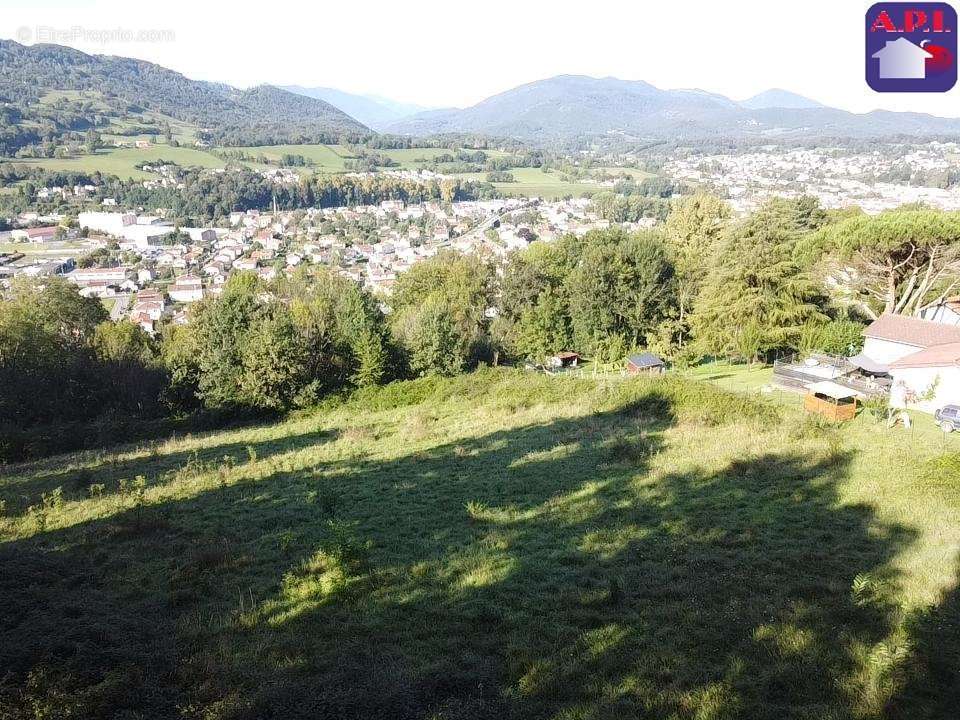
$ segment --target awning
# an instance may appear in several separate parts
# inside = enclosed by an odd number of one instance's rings
[[[873,360],[862,353],[849,358],[849,362],[859,368],[869,373],[878,374],[889,374],[889,366],[883,365]]]
[[[856,391],[838,384],[831,381],[821,381],[807,386],[808,391],[815,394],[820,394],[838,400],[856,396]]]

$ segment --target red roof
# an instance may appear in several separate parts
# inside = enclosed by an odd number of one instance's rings
[[[960,367],[960,341],[933,346],[907,356],[891,364],[891,369],[932,367],[955,366]]]
[[[55,234],[57,229],[55,226],[49,226],[47,227],[36,227],[28,228],[25,230],[27,237],[35,237]]]
[[[960,342],[960,326],[953,326],[908,316],[891,314],[882,315],[864,330],[864,337],[886,340],[923,348],[950,343]]]

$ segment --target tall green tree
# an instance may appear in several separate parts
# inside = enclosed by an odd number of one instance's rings
[[[688,313],[703,284],[716,253],[719,239],[731,215],[729,205],[714,196],[706,194],[696,194],[677,203],[666,220],[664,234],[674,259],[678,315],[679,345],[683,346]]]
[[[620,229],[588,233],[585,237],[581,256],[566,281],[573,337],[578,349],[591,352],[606,339],[615,335],[620,337],[630,346],[642,345],[659,324],[670,315],[674,301],[673,267],[661,234],[650,231],[631,235]]]
[[[827,317],[819,310],[823,299],[819,284],[794,261],[793,250],[801,231],[790,207],[782,202],[772,202],[726,233],[720,241],[716,260],[696,300],[690,322],[697,348],[704,354],[743,357],[751,360],[776,349],[796,347],[805,324],[826,322]]]
[[[492,268],[476,256],[452,252],[442,252],[434,257],[416,264],[411,269],[399,276],[389,303],[393,311],[393,328],[402,345],[409,349],[413,338],[423,336],[420,330],[413,330],[425,323],[435,325],[438,333],[442,328],[444,335],[443,346],[455,351],[458,356],[440,364],[446,367],[463,366],[478,359],[487,345],[489,320],[486,312],[493,304],[494,285]],[[448,318],[455,326],[449,334],[445,327]],[[429,303],[430,310],[427,314],[424,309]],[[450,344],[451,338],[456,338],[456,343]]]

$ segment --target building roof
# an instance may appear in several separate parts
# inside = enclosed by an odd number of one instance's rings
[[[878,374],[885,374],[889,372],[889,366],[875,361],[862,353],[860,353],[852,357],[848,358],[849,362],[859,368],[869,373]]]
[[[663,360],[652,353],[646,352],[631,355],[626,359],[629,364],[642,369],[663,366],[664,364]]]
[[[28,237],[42,236],[56,233],[57,227],[55,226],[45,226],[43,227],[36,227],[28,228],[24,231]]]
[[[812,383],[807,388],[810,393],[819,394],[839,400],[853,397],[857,395],[856,391],[828,380]]]
[[[960,342],[951,342],[930,347],[902,358],[891,364],[891,369],[936,367],[960,367]]]
[[[864,330],[864,337],[891,341],[922,348],[949,343],[960,342],[960,326],[953,326],[903,315],[883,314]]]
[[[652,353],[646,352],[642,352],[627,356],[627,364],[642,370],[649,368],[659,367],[663,367],[664,363],[661,359]]]

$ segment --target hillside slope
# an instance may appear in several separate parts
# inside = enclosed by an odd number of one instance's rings
[[[0,702],[5,718],[108,717],[243,719],[345,718],[752,717],[938,717],[951,704],[960,637],[937,629],[956,626],[955,556],[960,538],[960,497],[955,476],[927,476],[945,445],[915,442],[864,419],[835,429],[805,420],[793,403],[781,407],[680,379],[579,379],[491,369],[452,379],[425,379],[362,392],[344,404],[270,425],[1,469],[0,594],[4,599],[0,653]]]
[[[330,104],[315,98],[308,98],[270,86],[261,86],[247,90],[238,90],[227,85],[191,80],[181,74],[152,63],[130,58],[87,54],[68,47],[46,44],[25,46],[9,40],[0,40],[0,99],[21,110],[37,104],[48,93],[62,91],[96,91],[105,98],[126,104],[126,111],[132,115],[144,108],[216,132],[229,128],[268,128],[281,133],[369,134],[369,129]],[[89,124],[96,125],[95,112],[90,111]]]

